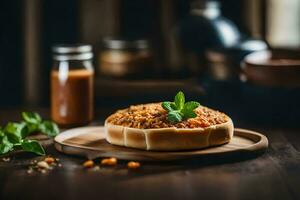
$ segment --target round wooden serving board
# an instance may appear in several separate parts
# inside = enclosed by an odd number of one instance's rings
[[[94,159],[100,157],[115,157],[119,159],[132,160],[138,160],[142,161],[147,160],[174,160],[205,157],[215,155],[225,155],[237,153],[255,153],[264,151],[268,146],[268,139],[263,135],[253,131],[242,129],[235,129],[233,138],[230,143],[224,145],[197,150],[160,152],[156,151],[149,151],[113,145],[109,143],[105,140],[104,126],[96,126],[92,127],[86,127],[71,129],[63,132],[54,138],[55,148],[61,152],[72,155],[84,156],[90,159]]]

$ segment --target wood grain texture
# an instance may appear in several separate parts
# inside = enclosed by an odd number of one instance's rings
[[[84,156],[90,159],[94,159],[100,157],[114,157],[127,160],[143,160],[164,161],[184,159],[197,158],[219,155],[220,156],[227,154],[242,153],[255,153],[264,151],[268,145],[268,141],[266,137],[256,132],[243,129],[237,129],[235,130],[233,139],[227,144],[198,150],[158,152],[160,151],[148,151],[114,145],[110,144],[106,141],[104,127],[99,126],[97,127],[86,127],[71,129],[61,133],[60,135],[55,138],[55,146],[57,150],[66,154]]]

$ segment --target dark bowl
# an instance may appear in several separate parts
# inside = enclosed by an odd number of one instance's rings
[[[263,51],[252,53],[246,56],[242,64],[242,80],[250,82],[254,84],[265,86],[280,87],[300,87],[300,52],[283,52]]]
[[[279,51],[263,51],[250,54],[244,59],[242,66],[243,75],[242,76],[244,81],[242,88],[243,109],[244,115],[248,121],[257,124],[263,124],[264,126],[279,127],[291,127],[298,126],[298,122],[300,117],[300,108],[299,104],[300,100],[300,53],[288,51],[283,52]]]

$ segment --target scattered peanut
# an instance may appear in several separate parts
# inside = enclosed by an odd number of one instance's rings
[[[100,167],[98,166],[96,166],[92,169],[95,171],[99,171],[100,169]]]
[[[44,161],[47,162],[45,163],[51,164],[55,162],[55,159],[51,157],[47,157],[47,159],[46,157]]]
[[[50,168],[47,162],[43,161],[39,161],[37,164],[37,165],[39,168],[48,169]]]
[[[27,173],[30,174],[35,172],[39,172],[44,174],[55,168],[56,166],[61,167],[62,167],[62,164],[58,162],[59,159],[48,155],[48,156],[40,160],[31,160],[30,163],[29,168],[28,166]]]
[[[32,167],[31,169],[30,167],[27,171],[28,174],[31,174],[33,171]]]
[[[32,160],[30,163],[31,165],[35,165],[37,162],[37,160]]]
[[[11,160],[10,157],[5,157],[1,159],[5,162],[9,162]]]
[[[137,162],[131,161],[127,163],[127,167],[130,169],[136,169],[140,167],[141,166],[139,162]]]
[[[117,163],[117,159],[112,157],[113,158],[109,158],[103,159],[101,161],[101,165],[111,166],[115,166]]]
[[[83,165],[85,168],[90,168],[94,166],[94,161],[92,160],[88,160],[84,162]]]

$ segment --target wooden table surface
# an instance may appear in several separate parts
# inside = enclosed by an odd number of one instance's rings
[[[11,157],[11,161],[7,162],[0,160],[0,199],[121,199],[170,199],[174,200],[193,199],[282,199],[300,199],[300,129],[255,127],[244,125],[244,128],[250,128],[263,133],[268,137],[270,145],[268,150],[263,155],[247,157],[234,157],[196,160],[160,163],[142,163],[142,167],[138,170],[133,171],[127,169],[125,161],[120,161],[116,167],[101,168],[96,171],[82,168],[83,158],[67,156],[57,152],[51,145],[46,148],[47,154],[59,158],[62,165],[45,174],[39,173],[28,174],[27,170],[31,161],[40,158],[27,153],[21,153]],[[19,119],[19,112],[23,109],[2,109],[0,113],[0,124],[3,125],[8,121]],[[99,111],[101,122],[108,111]],[[43,116],[47,116],[47,109],[39,109]]]

